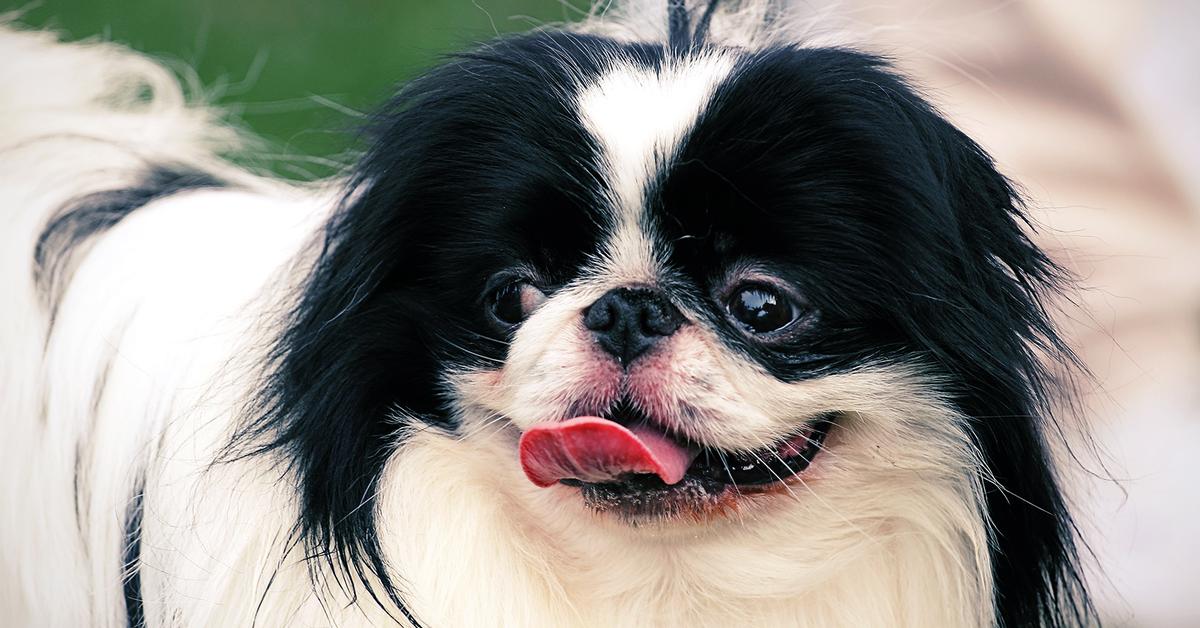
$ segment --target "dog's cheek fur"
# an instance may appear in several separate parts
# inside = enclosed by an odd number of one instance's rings
[[[457,440],[432,434],[416,434],[392,457],[379,501],[384,530],[423,530],[422,534],[385,534],[387,559],[412,584],[413,604],[432,625],[469,625],[495,615],[535,624],[571,625],[600,616],[613,626],[735,625],[987,625],[991,618],[988,533],[978,514],[984,494],[979,461],[963,419],[941,399],[908,392],[930,389],[918,369],[891,368],[805,382],[792,394],[795,407],[816,401],[856,408],[840,423],[830,448],[800,481],[769,496],[743,498],[734,510],[710,518],[700,530],[683,521],[650,522],[635,528],[585,508],[572,488],[536,489],[523,479],[513,452],[513,436],[489,423],[486,415],[464,417],[465,432]],[[472,605],[448,592],[474,589]],[[496,583],[480,591],[471,584],[479,581]],[[447,560],[465,567],[445,570]]]

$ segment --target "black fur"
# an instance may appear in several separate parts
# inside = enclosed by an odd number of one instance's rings
[[[34,259],[34,279],[46,306],[51,311],[51,324],[75,267],[86,254],[90,243],[138,209],[156,200],[188,190],[225,187],[224,183],[204,172],[189,168],[160,164],[148,166],[138,185],[88,194],[65,205],[46,225],[35,244]]]
[[[669,0],[667,7],[668,11],[668,45],[676,54],[683,53],[702,47],[707,37],[709,25],[716,8],[720,5],[720,0],[709,0],[695,27],[691,27],[691,16],[687,8],[685,0]]]
[[[1050,324],[1043,302],[1064,281],[1059,271],[1026,237],[1020,199],[981,149],[944,120],[878,58],[845,50],[780,48],[745,54],[672,161],[666,164],[646,198],[678,274],[682,297],[709,308],[714,324],[726,325],[710,289],[714,276],[736,259],[760,260],[804,291],[812,321],[776,344],[754,344],[727,328],[726,340],[786,381],[800,379],[874,360],[921,360],[952,381],[958,405],[971,420],[968,427],[998,482],[988,493],[999,626],[1073,626],[1091,615],[1078,574],[1072,524],[1056,485],[1041,434],[1052,387],[1043,356],[1067,365],[1075,361]],[[457,428],[452,401],[439,380],[446,367],[503,360],[507,342],[484,318],[483,295],[497,276],[521,276],[550,293],[577,275],[608,229],[603,171],[597,147],[571,106],[574,93],[618,58],[654,69],[669,55],[695,51],[684,18],[669,47],[624,45],[600,38],[542,33],[505,40],[456,58],[405,89],[380,113],[343,205],[324,232],[321,255],[272,358],[271,375],[256,416],[237,442],[239,455],[276,455],[300,484],[302,514],[296,532],[316,559],[330,561],[343,588],[357,592],[372,575],[384,590],[366,592],[413,621],[403,602],[404,584],[389,577],[380,548],[373,501],[380,474],[402,426],[413,423],[451,433]]]
[[[686,8],[685,0],[668,0],[668,44],[674,51],[682,51],[692,48],[692,38],[689,13]]]
[[[413,420],[450,432],[456,427],[449,401],[439,393],[442,368],[451,362],[503,359],[508,340],[491,333],[480,298],[494,273],[526,273],[525,262],[536,265],[546,289],[569,280],[600,237],[598,152],[567,103],[573,87],[572,72],[581,77],[598,74],[614,44],[593,38],[548,34],[515,39],[460,56],[404,89],[377,117],[371,149],[360,164],[347,201],[325,231],[322,254],[287,331],[274,353],[274,373],[257,419],[242,438],[257,452],[279,451],[301,481],[303,514],[298,533],[314,553],[329,547],[331,564],[345,577],[340,585],[353,591],[366,573],[373,573],[405,617],[412,618],[399,597],[404,583],[391,582],[380,554],[372,502],[380,472],[400,427]]]
[[[749,55],[716,95],[648,202],[669,217],[661,221],[667,239],[675,243],[675,261],[699,284],[739,259],[764,263],[802,290],[812,312],[810,322],[781,342],[753,345],[733,328],[725,335],[783,380],[803,379],[871,360],[922,360],[954,384],[959,406],[972,420],[968,427],[997,483],[987,493],[999,624],[1003,626],[1077,626],[1090,612],[1077,568],[1073,525],[1059,493],[1042,436],[1053,384],[1042,358],[1072,367],[1078,362],[1053,329],[1043,302],[1066,283],[1062,272],[1025,236],[1021,198],[976,144],[948,123],[876,57],[845,50],[778,48]]]
[[[140,628],[146,625],[140,574],[141,559],[142,524],[144,509],[145,476],[141,475],[134,484],[134,490],[129,502],[125,520],[125,535],[122,554],[123,594],[126,610],[127,624],[129,628]]]

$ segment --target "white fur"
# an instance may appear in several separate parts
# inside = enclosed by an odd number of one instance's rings
[[[954,427],[954,415],[938,400],[909,395],[921,385],[916,374],[889,370],[848,374],[841,379],[795,389],[786,401],[818,409],[831,402],[859,409],[791,493],[744,498],[737,512],[702,526],[668,521],[634,529],[584,507],[571,487],[536,488],[524,480],[512,454],[515,436],[479,415],[461,442],[427,434],[416,435],[390,462],[381,510],[387,530],[422,532],[387,534],[389,556],[412,585],[417,608],[432,625],[589,626],[981,626],[990,624],[991,606],[986,532],[978,516],[980,483],[965,435]],[[460,596],[470,590],[470,604]]]
[[[124,517],[138,472],[147,477],[140,574],[149,625],[248,626],[382,625],[390,621],[367,597],[352,605],[334,588],[318,594],[290,535],[296,516],[295,486],[263,457],[210,467],[255,391],[264,350],[310,257],[306,246],[333,203],[328,189],[289,187],[239,172],[216,157],[239,143],[206,109],[188,106],[174,80],[161,67],[112,45],[57,45],[49,35],[4,30],[0,38],[0,100],[0,280],[8,296],[0,320],[0,475],[0,613],[15,626],[112,626],[124,624],[120,568]],[[874,367],[800,384],[781,384],[698,329],[680,341],[674,397],[704,409],[706,437],[732,446],[758,446],[794,428],[797,420],[832,408],[849,412],[815,465],[787,493],[743,498],[736,513],[699,525],[668,521],[632,528],[586,509],[568,487],[536,489],[519,474],[513,429],[491,419],[503,412],[518,426],[549,419],[585,388],[577,314],[607,287],[594,282],[557,294],[522,328],[504,371],[455,375],[467,432],[459,439],[431,432],[413,433],[389,460],[378,498],[384,550],[417,615],[431,626],[982,626],[991,623],[990,573],[977,460],[953,412],[915,366]],[[652,160],[668,157],[730,62],[714,56],[662,76],[617,72],[580,101],[613,162],[621,212],[640,215],[640,192]],[[52,211],[79,194],[129,184],[140,165],[155,160],[191,165],[235,181],[238,190],[190,192],[153,203],[102,236],[78,266],[48,340],[48,315],[31,282],[32,243]],[[608,281],[654,281],[653,240],[634,220],[612,246],[613,261],[634,247],[636,278],[609,269]],[[647,123],[610,131],[640,98],[658,95]],[[734,18],[753,23],[750,13],[714,23],[714,35],[751,45]],[[87,498],[75,500],[77,445]],[[616,29],[611,15],[584,28]],[[720,419],[745,416],[739,427]]]
[[[622,63],[616,64],[594,83],[581,91],[576,104],[580,118],[602,147],[606,181],[612,195],[610,199],[614,229],[604,251],[605,260],[599,275],[629,284],[650,284],[656,280],[658,266],[655,251],[660,249],[652,231],[646,231],[644,196],[651,181],[675,155],[681,141],[692,126],[719,84],[733,68],[733,58],[723,53],[707,53],[688,58],[686,62],[669,62],[657,72]]]
[[[7,295],[0,319],[0,421],[5,435],[0,441],[0,581],[0,606],[7,626],[125,625],[120,570],[125,515],[137,472],[147,472],[143,581],[148,613],[163,619],[180,616],[190,625],[208,625],[200,601],[236,607],[256,594],[243,576],[279,558],[273,553],[245,554],[243,548],[279,534],[292,506],[291,494],[270,506],[268,490],[233,499],[230,491],[200,489],[198,470],[212,459],[214,445],[231,430],[248,388],[230,372],[232,359],[261,342],[262,305],[250,303],[294,259],[330,204],[325,192],[295,190],[241,173],[215,158],[215,151],[235,149],[239,140],[204,109],[189,107],[172,75],[149,60],[108,44],[61,45],[50,34],[0,30],[0,82],[6,86],[0,99],[0,279]],[[155,159],[217,172],[243,188],[236,192],[191,192],[145,207],[97,240],[71,281],[48,339],[48,314],[32,283],[33,243],[48,217],[72,197],[135,183],[137,173]],[[83,498],[76,504],[74,488],[77,445]],[[238,542],[201,543],[220,529]],[[239,537],[235,523],[241,518],[254,525]],[[245,612],[233,624],[248,624]],[[252,464],[239,473],[254,475]]]

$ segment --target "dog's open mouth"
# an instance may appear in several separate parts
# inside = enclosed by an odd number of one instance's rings
[[[653,427],[636,415],[621,414],[613,417],[585,416],[528,429],[520,440],[521,466],[532,483],[544,487],[560,484],[579,487],[587,503],[595,509],[615,509],[627,515],[671,515],[708,510],[727,501],[731,494],[766,491],[803,473],[823,450],[824,442],[835,421],[835,412],[810,419],[798,433],[754,451],[726,451],[687,443]]]

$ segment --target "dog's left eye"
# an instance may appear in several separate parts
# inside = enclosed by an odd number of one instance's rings
[[[545,301],[546,295],[540,290],[528,282],[519,281],[506,284],[495,290],[488,302],[488,310],[493,319],[503,327],[510,327],[521,322],[530,315],[535,308]]]
[[[784,328],[795,320],[797,309],[790,299],[772,287],[760,284],[750,284],[741,287],[731,294],[726,305],[729,315],[738,323],[748,331],[755,334],[764,334]]]

